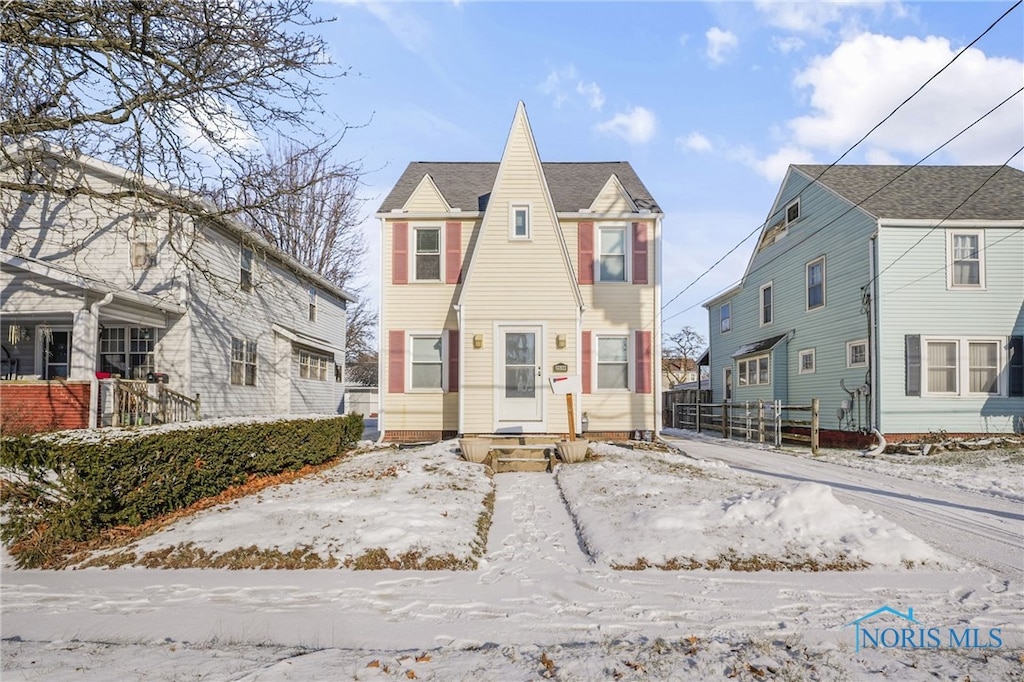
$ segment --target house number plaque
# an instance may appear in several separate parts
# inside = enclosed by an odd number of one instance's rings
[[[552,371],[555,373],[568,373],[568,365],[564,363],[557,363],[553,365]]]

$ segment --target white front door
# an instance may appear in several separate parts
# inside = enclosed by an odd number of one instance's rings
[[[496,372],[498,431],[540,431],[544,429],[543,401],[544,397],[542,348],[543,342],[543,330],[542,326],[522,325],[503,325],[498,327],[498,339]]]

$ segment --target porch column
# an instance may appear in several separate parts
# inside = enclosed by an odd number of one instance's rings
[[[69,371],[69,379],[82,381],[94,379],[97,366],[98,340],[98,316],[86,308],[73,313],[72,346]]]

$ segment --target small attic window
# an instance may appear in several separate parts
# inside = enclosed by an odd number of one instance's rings
[[[510,204],[510,227],[509,238],[515,240],[528,240],[531,238],[530,231],[530,208],[529,204]]]
[[[798,220],[801,215],[800,204],[800,200],[797,199],[786,206],[786,225],[790,224]]]

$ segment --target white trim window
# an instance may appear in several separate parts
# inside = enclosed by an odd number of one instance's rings
[[[785,211],[785,220],[787,226],[799,220],[801,216],[801,210],[800,199],[798,198],[787,204]]]
[[[155,242],[143,241],[133,241],[131,247],[131,259],[133,268],[149,268],[155,266],[157,262],[157,248]]]
[[[156,330],[148,327],[113,327],[103,326],[99,340],[99,371],[127,379],[145,379],[148,374],[155,371],[154,353],[156,340]]]
[[[803,374],[812,374],[816,372],[816,349],[811,348],[802,350],[799,353],[798,373]]]
[[[947,283],[949,288],[985,289],[985,273],[983,253],[984,235],[984,230],[947,230],[947,265],[948,279]]]
[[[318,299],[317,290],[311,287],[309,290],[308,313],[308,322],[317,322],[317,307]]]
[[[626,226],[601,226],[598,230],[598,257],[597,280],[601,282],[630,282],[628,269],[629,261],[629,234]]]
[[[445,380],[444,363],[445,355],[445,334],[438,333],[434,334],[409,334],[409,386],[411,391],[422,391],[433,392],[445,390]]]
[[[243,246],[240,250],[239,271],[239,287],[241,291],[246,292],[251,291],[253,284],[253,275],[254,255],[252,249]]]
[[[630,335],[596,335],[596,388],[603,391],[608,390],[616,391],[629,390],[631,383],[630,378],[631,370]]]
[[[942,338],[922,339],[923,350],[922,371],[924,378],[924,394],[935,396],[996,396],[1005,394],[1002,380],[1006,359],[1004,351],[1005,340],[994,339]]]
[[[846,364],[847,368],[851,368],[866,367],[868,363],[867,352],[867,339],[861,339],[852,341],[846,343]]]
[[[770,356],[765,354],[739,360],[737,364],[738,386],[759,385],[765,385],[770,384]]]
[[[509,238],[512,240],[520,240],[527,241],[531,239],[530,205],[527,203],[511,203],[509,210]]]
[[[825,284],[826,280],[825,263],[825,259],[823,256],[807,263],[806,268],[806,310],[812,310],[824,307],[826,302],[825,297]]]
[[[323,355],[302,350],[298,351],[299,361],[299,378],[320,381],[328,381],[328,369],[334,364],[333,358]]]
[[[235,385],[255,386],[257,382],[257,361],[258,355],[256,342],[232,337],[232,350],[230,368],[230,384]]]
[[[759,300],[759,314],[760,326],[764,326],[771,325],[773,321],[773,282],[768,282],[760,287]]]
[[[732,366],[725,366],[723,370],[724,402],[728,403],[732,403],[733,385],[733,370]]]
[[[731,301],[722,304],[720,308],[720,333],[726,333],[731,330]]]
[[[413,228],[413,273],[415,281],[442,281],[441,257],[442,251],[442,229],[438,226],[418,226]]]

